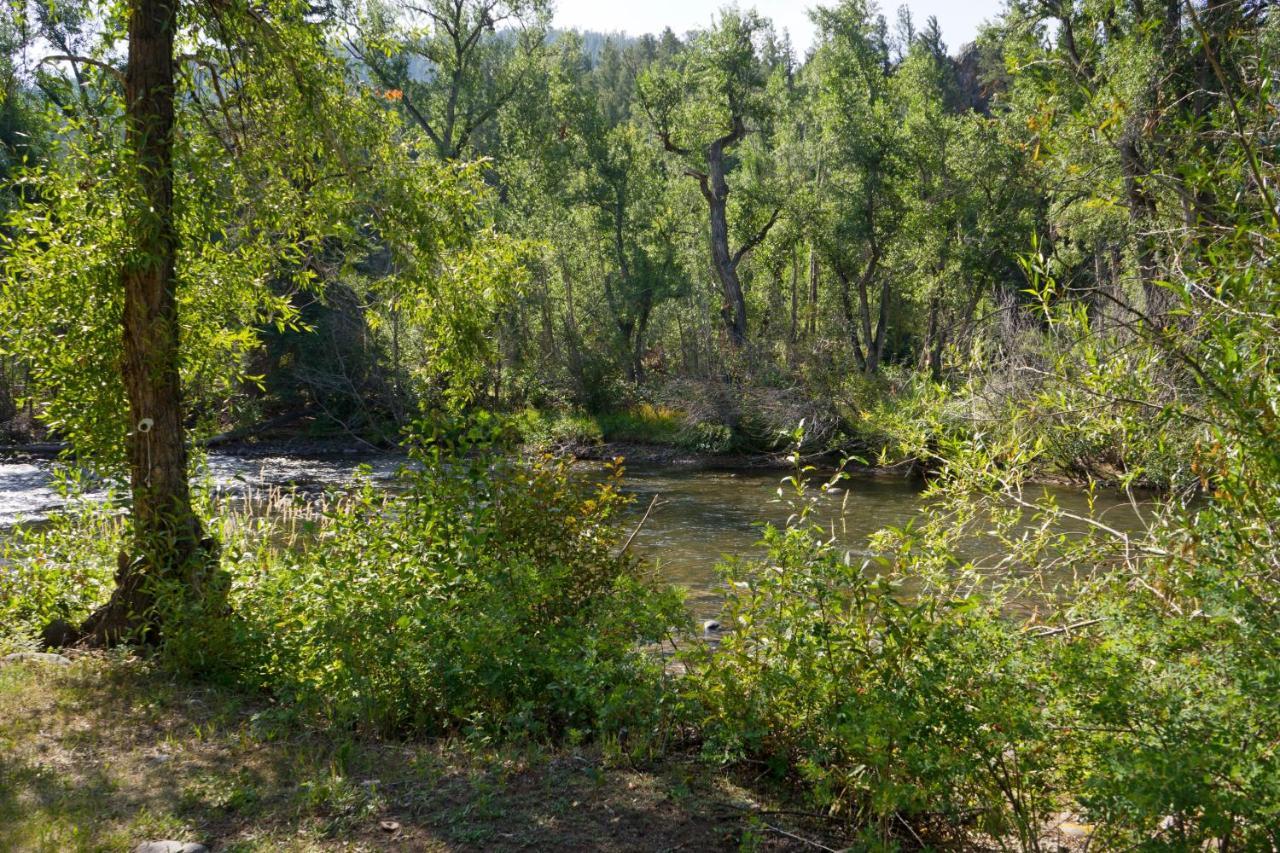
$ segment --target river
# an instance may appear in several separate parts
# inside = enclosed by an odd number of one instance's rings
[[[755,469],[730,470],[711,467],[629,465],[624,487],[636,497],[630,520],[637,523],[656,495],[652,511],[636,536],[631,548],[654,565],[662,577],[687,589],[691,608],[699,617],[716,614],[721,596],[715,566],[725,556],[749,556],[760,537],[760,522],[785,523],[790,511],[776,496],[784,471]],[[247,457],[215,454],[208,459],[210,479],[221,488],[231,492],[265,486],[292,486],[313,490],[349,481],[360,464],[371,467],[375,480],[390,481],[404,460],[398,456],[342,455],[311,458],[292,456]],[[922,510],[918,484],[899,478],[856,476],[842,483],[845,493],[822,496],[816,519],[855,555],[867,555],[867,536],[885,527],[905,525]],[[16,523],[38,521],[61,506],[63,500],[51,484],[49,464],[41,462],[0,463],[0,532]],[[1120,529],[1136,529],[1137,520],[1129,503],[1116,494],[1100,499],[1092,511]],[[1051,488],[1059,506],[1082,515],[1090,512],[1084,494],[1070,488]]]

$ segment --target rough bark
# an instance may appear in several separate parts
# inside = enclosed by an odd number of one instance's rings
[[[799,261],[796,249],[793,245],[791,252],[790,299],[790,317],[788,337],[788,363],[793,365],[795,358],[795,350],[799,340],[799,328],[798,324],[799,302],[798,286],[799,272]]]
[[[727,205],[730,191],[726,179],[724,158],[725,148],[737,142],[745,132],[740,120],[731,133],[711,143],[707,152],[708,173],[700,182],[703,194],[709,206],[710,222],[710,238],[714,270],[721,285],[723,300],[721,312],[731,343],[737,348],[746,343],[747,327],[745,300],[737,270],[737,259],[730,253]]]
[[[129,209],[134,242],[123,264],[121,278],[124,294],[122,373],[129,406],[131,428],[127,441],[132,500],[133,555],[121,554],[112,598],[81,626],[87,640],[107,644],[131,640],[155,641],[160,635],[162,614],[157,608],[157,592],[162,585],[195,600],[207,592],[208,547],[190,501],[179,370],[179,335],[175,264],[177,241],[173,216],[172,142],[174,125],[174,36],[177,0],[132,0],[129,9],[129,51],[126,75],[126,147],[132,159],[136,194]]]
[[[805,331],[807,336],[812,339],[816,336],[819,301],[820,268],[817,250],[810,245],[809,254],[809,265],[807,315]]]
[[[930,295],[928,303],[926,331],[922,340],[918,364],[921,370],[926,370],[934,381],[941,379],[941,368],[942,354],[946,336],[941,323],[941,296],[936,292]]]
[[[712,269],[720,285],[722,298],[721,315],[731,344],[736,348],[742,348],[747,342],[747,320],[745,300],[738,269],[743,258],[768,235],[780,214],[780,208],[775,210],[764,226],[735,251],[731,251],[727,207],[730,190],[728,185],[725,160],[726,152],[747,134],[745,119],[740,115],[734,115],[730,132],[710,142],[705,151],[706,173],[689,169],[686,174],[698,181],[702,193],[708,205],[710,226],[709,231],[712,259]],[[666,150],[686,157],[691,153],[673,142],[668,132],[661,135]]]
[[[646,287],[641,294],[637,314],[634,340],[631,347],[632,365],[631,371],[634,381],[638,384],[643,384],[646,378],[644,365],[647,331],[653,305],[653,292],[651,287]]]

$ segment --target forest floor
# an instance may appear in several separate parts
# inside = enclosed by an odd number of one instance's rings
[[[497,748],[456,738],[406,743],[302,731],[261,698],[171,679],[131,656],[84,654],[65,665],[30,662],[0,664],[0,850],[125,851],[143,841],[170,839],[203,843],[213,851],[342,850],[420,850],[679,851],[816,849],[812,827],[799,826],[751,791],[692,757],[675,756],[637,767],[594,748]]]

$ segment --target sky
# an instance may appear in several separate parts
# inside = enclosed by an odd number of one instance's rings
[[[564,28],[608,32],[623,31],[629,34],[659,33],[668,25],[678,34],[708,25],[727,0],[628,0],[621,2],[594,0],[556,0],[555,25]],[[938,18],[944,41],[952,52],[973,39],[981,22],[996,15],[1003,5],[1002,0],[904,0],[919,27],[931,14]],[[805,10],[815,3],[808,0],[740,0],[737,4],[743,9],[753,7],[773,21],[776,28],[788,30],[797,49],[802,55],[813,40],[813,28]],[[880,0],[880,7],[892,27],[900,0]]]

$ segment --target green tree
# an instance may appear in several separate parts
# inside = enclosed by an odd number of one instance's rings
[[[814,120],[823,156],[823,179],[818,188],[815,243],[837,278],[845,329],[859,367],[867,374],[877,373],[885,350],[893,298],[893,277],[887,266],[902,216],[904,153],[901,104],[887,74],[889,54],[881,29],[862,0],[847,0],[835,8],[815,10],[814,17],[819,29],[819,42],[809,72],[816,76]]]
[[[398,272],[385,286],[411,295],[413,326],[429,353],[427,382],[450,400],[466,399],[496,305],[517,273],[514,257],[503,240],[483,239],[490,227],[484,188],[476,171],[413,158],[396,119],[371,97],[348,88],[324,26],[288,3],[264,8],[201,7],[139,1],[129,12],[130,55],[124,100],[113,93],[101,114],[64,116],[55,157],[20,176],[30,193],[12,217],[0,303],[16,319],[0,333],[0,349],[19,355],[31,368],[32,394],[48,427],[70,444],[79,461],[109,472],[128,471],[131,492],[132,553],[122,556],[115,594],[84,628],[100,641],[159,636],[196,608],[217,614],[216,545],[204,537],[188,488],[190,428],[226,414],[228,396],[255,379],[250,369],[263,326],[297,327],[301,296],[340,272],[330,266],[338,246],[351,264],[371,252],[390,253]],[[97,38],[106,45],[119,35],[106,24]],[[93,64],[111,78],[119,75],[106,60]]]
[[[698,34],[685,51],[645,72],[638,95],[664,149],[677,158],[685,175],[695,180],[708,207],[711,264],[722,293],[721,316],[731,344],[738,349],[747,343],[747,312],[739,267],[748,253],[763,241],[777,220],[781,207],[771,196],[767,182],[742,174],[735,151],[749,135],[764,136],[770,128],[772,106],[767,95],[770,69],[760,53],[769,30],[768,22],[753,12],[744,14],[732,9],[723,12],[714,27]],[[731,211],[729,177],[736,172],[745,179],[739,193],[743,200]]]
[[[353,10],[357,35],[344,41],[349,52],[403,108],[405,112],[429,138],[440,159],[453,160],[474,154],[479,136],[493,124],[499,112],[526,88],[530,74],[542,60],[549,4],[544,0],[431,0],[420,3],[386,3],[376,0]]]

